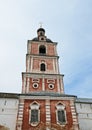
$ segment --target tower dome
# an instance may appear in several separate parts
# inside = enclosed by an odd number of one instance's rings
[[[45,36],[45,29],[41,28],[40,27],[37,31],[38,38],[40,36]]]
[[[37,37],[33,38],[32,41],[41,41],[52,42],[52,40],[46,37],[45,34],[45,29],[41,27],[37,29]]]
[[[36,31],[38,32],[42,31],[45,32],[45,29],[41,28],[40,28]]]

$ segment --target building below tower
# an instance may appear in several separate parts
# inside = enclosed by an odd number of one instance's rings
[[[63,79],[64,75],[59,73],[59,57],[57,53],[57,43],[53,41],[45,36],[45,29],[41,28],[40,27],[37,31],[37,37],[33,38],[32,40],[28,40],[27,44],[26,65],[26,72],[22,72],[22,90],[21,94],[5,93],[0,93],[0,126],[0,130],[4,129],[11,130],[92,130],[92,99],[83,99],[77,98],[77,96],[65,94],[64,90],[64,86]]]

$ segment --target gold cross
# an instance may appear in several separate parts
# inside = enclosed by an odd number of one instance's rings
[[[44,23],[40,22],[39,24],[41,29],[42,28],[42,24]]]

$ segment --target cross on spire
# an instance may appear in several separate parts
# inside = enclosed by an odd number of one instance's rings
[[[44,23],[40,22],[39,24],[41,29],[42,28],[42,24]]]

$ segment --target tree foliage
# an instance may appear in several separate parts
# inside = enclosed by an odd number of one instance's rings
[[[4,126],[0,125],[0,130],[8,130],[10,129]]]

